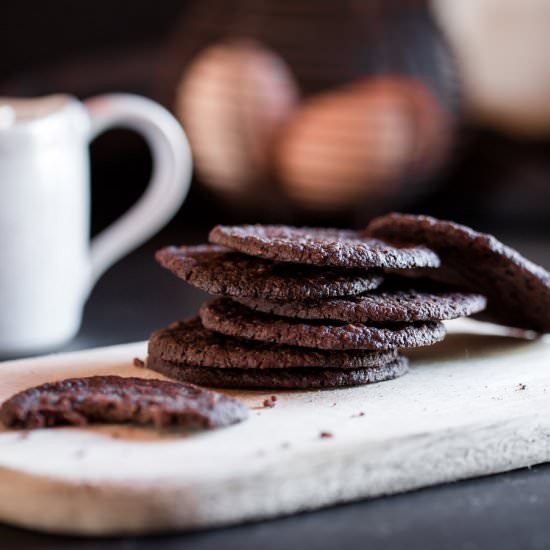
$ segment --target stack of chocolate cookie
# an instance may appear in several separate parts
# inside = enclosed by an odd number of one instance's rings
[[[156,256],[161,265],[192,285],[218,297],[200,307],[200,317],[178,322],[153,334],[150,339],[147,367],[178,380],[217,387],[260,388],[320,388],[356,385],[387,380],[404,374],[408,368],[407,360],[399,351],[403,349],[434,344],[445,337],[445,328],[440,321],[481,312],[486,306],[485,296],[469,291],[459,291],[434,283],[421,283],[402,276],[422,270],[437,271],[441,263],[438,254],[421,244],[392,244],[370,237],[366,231],[348,231],[255,225],[229,227],[217,226],[210,232],[210,245],[171,247],[159,251]]]

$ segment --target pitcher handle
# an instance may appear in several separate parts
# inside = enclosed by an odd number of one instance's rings
[[[134,130],[143,136],[151,149],[153,162],[152,177],[142,197],[121,217],[92,240],[90,249],[91,261],[91,273],[90,288],[109,267],[123,256],[141,244],[161,229],[175,214],[183,202],[189,190],[192,172],[192,158],[189,143],[179,123],[168,111],[153,101],[143,97],[127,94],[111,94],[94,97],[84,102],[91,119],[90,142],[99,134],[113,127],[123,127]]]

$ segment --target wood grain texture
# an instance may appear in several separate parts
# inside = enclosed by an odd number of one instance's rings
[[[100,534],[143,533],[215,526],[277,516],[357,499],[400,492],[425,486],[524,467],[550,460],[550,338],[528,341],[512,337],[504,329],[473,322],[450,322],[451,333],[445,343],[411,353],[412,372],[399,380],[358,388],[309,392],[277,392],[278,399],[274,408],[261,408],[262,401],[274,392],[230,392],[254,408],[250,421],[223,430],[192,435],[124,427],[68,428],[30,432],[0,432],[0,520],[19,525],[61,533]],[[145,355],[145,343],[0,364],[0,400],[27,386],[65,377],[106,373],[155,377],[155,373],[132,367],[132,357]],[[320,438],[322,431],[333,433],[333,438]]]

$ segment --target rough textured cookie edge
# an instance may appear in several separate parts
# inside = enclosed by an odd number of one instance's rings
[[[346,268],[396,268],[405,269],[421,267],[439,267],[440,261],[436,253],[424,246],[404,247],[395,247],[383,241],[366,236],[364,232],[358,231],[284,226],[258,225],[225,226],[219,225],[210,230],[209,239],[211,243],[222,245],[252,256],[284,262],[302,263],[323,266],[334,266]],[[333,240],[328,239],[322,245],[311,242],[302,242],[298,239],[264,238],[253,233],[273,229],[274,230],[303,231],[313,233],[340,233],[348,236],[340,238],[335,236]],[[377,241],[377,247],[368,246],[368,240]],[[238,235],[245,232],[249,232],[243,236]],[[386,248],[385,252],[380,248]]]
[[[221,274],[200,265],[200,261],[192,256],[195,251],[211,247],[219,254],[242,256],[250,263],[267,264],[275,264],[273,261],[245,255],[222,246],[214,245],[195,245],[197,246],[164,247],[156,252],[155,258],[160,265],[182,280],[193,286],[211,294],[238,297],[268,297],[275,300],[299,300],[352,295],[374,290],[382,284],[383,276],[379,269],[362,270],[354,269],[346,270],[333,267],[309,266],[287,263],[287,270],[297,269],[294,278],[291,273],[287,277],[277,274],[258,276],[244,268],[238,270],[243,280],[236,281],[225,272]],[[304,269],[311,269],[310,273],[305,277],[299,272]],[[188,257],[184,255],[189,250]]]
[[[396,350],[376,351],[366,351],[362,350],[340,351],[313,349],[302,347],[284,346],[234,338],[210,331],[202,326],[200,319],[198,317],[174,323],[168,327],[155,331],[149,339],[148,350],[149,356],[156,357],[165,361],[185,363],[191,366],[198,366],[214,368],[252,369],[303,368],[368,368],[385,364],[396,357]],[[198,344],[189,344],[184,337],[198,333]]]
[[[273,315],[309,320],[329,320],[356,323],[419,322],[449,320],[473,315],[482,311],[487,304],[484,295],[464,292],[419,292],[417,298],[410,300],[406,297],[402,297],[400,291],[382,291],[370,293],[361,300],[361,294],[352,299],[340,298],[332,298],[307,302],[279,302],[253,298],[233,297],[235,301],[255,311]]]
[[[422,275],[465,288],[471,291],[484,293],[488,299],[487,309],[476,316],[482,319],[513,327],[545,333],[550,331],[550,272],[528,259],[490,234],[478,232],[471,228],[454,222],[431,217],[397,213],[393,213],[373,219],[366,230],[369,235],[396,243],[408,243],[423,242],[434,248],[441,255],[442,263],[440,270],[419,270]],[[517,279],[512,285],[493,284],[503,282],[495,278],[495,271],[505,273],[509,280]],[[519,293],[524,297],[515,300],[511,299]],[[532,300],[530,294],[536,294],[536,299]],[[488,276],[490,283],[483,284]],[[539,291],[532,292],[537,286]]]
[[[147,362],[147,367],[163,375],[173,379],[195,383],[210,387],[238,389],[268,389],[291,390],[306,390],[354,386],[386,381],[394,379],[407,373],[409,369],[407,360],[404,356],[400,356],[384,366],[364,369],[321,369],[309,368],[301,370],[297,369],[279,369],[272,371],[266,370],[216,369],[204,367],[191,367],[187,365],[167,362],[156,359]]]
[[[397,348],[402,349],[431,345],[444,339],[447,331],[441,322],[433,322],[379,325],[369,325],[358,323],[341,323],[337,324],[326,322],[310,323],[291,318],[277,317],[255,312],[227,298],[218,298],[201,306],[200,315],[203,325],[210,330],[234,337],[302,347],[337,350],[361,349],[378,351]]]

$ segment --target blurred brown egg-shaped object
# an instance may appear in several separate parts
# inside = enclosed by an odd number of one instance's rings
[[[243,197],[266,176],[274,137],[296,109],[299,95],[298,88],[288,68],[280,57],[252,41],[243,40],[214,45],[204,50],[195,60],[184,74],[177,91],[176,112],[189,136],[198,174],[207,185],[223,194]]]
[[[351,208],[359,201],[385,199],[397,193],[415,193],[405,188],[408,180],[417,182],[422,177],[426,178],[446,157],[450,140],[450,119],[433,94],[420,81],[405,77],[389,76],[369,79],[356,85],[319,95],[306,102],[282,134],[275,153],[278,174],[285,191],[291,198],[308,208],[319,210],[335,210]]]
[[[428,0],[234,0],[230,2],[219,0],[185,0],[180,19],[175,21],[159,56],[158,76],[155,80],[156,96],[166,104],[173,106],[176,87],[182,75],[199,54],[212,45],[233,38],[251,39],[279,55],[287,63],[298,82],[303,96],[309,97],[352,82],[369,75],[397,74],[418,79],[428,83],[445,107],[458,113],[461,101],[461,92],[454,56],[434,19]]]

